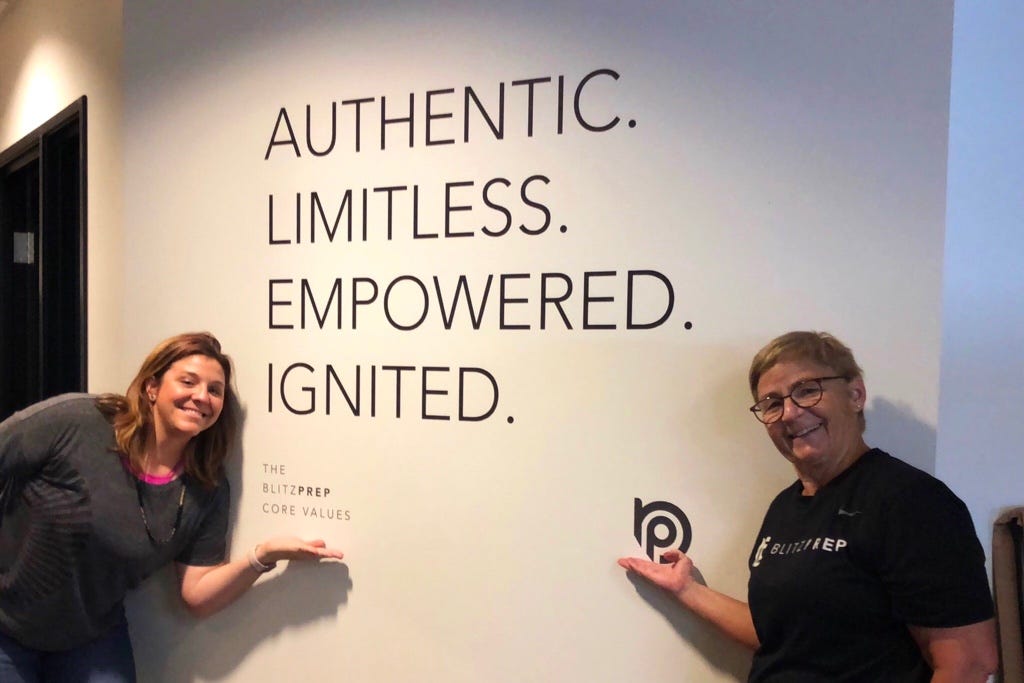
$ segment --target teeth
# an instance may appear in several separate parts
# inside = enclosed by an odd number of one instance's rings
[[[821,423],[814,425],[791,435],[791,438],[798,438],[804,436],[809,433],[819,428],[821,425]]]

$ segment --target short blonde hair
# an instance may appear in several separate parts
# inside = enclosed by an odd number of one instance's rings
[[[784,361],[810,361],[829,368],[837,375],[849,380],[863,378],[863,372],[856,361],[850,348],[828,332],[812,331],[791,331],[775,338],[758,351],[751,363],[748,376],[750,390],[755,402],[758,398],[757,387],[761,376],[777,363]],[[867,424],[862,411],[859,415],[862,431]]]

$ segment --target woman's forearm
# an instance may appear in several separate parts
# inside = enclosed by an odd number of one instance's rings
[[[233,602],[251,587],[261,573],[252,567],[248,559],[240,559],[211,567],[179,566],[179,573],[181,581],[181,596],[190,612],[199,617],[204,617],[219,611]]]
[[[246,558],[210,567],[178,565],[182,598],[192,613],[198,616],[207,616],[227,606],[243,594],[256,580],[259,576],[281,560],[341,560],[344,556],[342,552],[327,547],[322,539],[306,540],[291,536],[272,538],[256,546]]]
[[[691,611],[716,627],[732,639],[753,650],[759,647],[760,643],[753,624],[751,612],[748,604],[696,582],[692,582],[674,595],[676,599]]]

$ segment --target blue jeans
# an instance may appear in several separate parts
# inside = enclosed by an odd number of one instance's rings
[[[27,648],[0,631],[0,680],[4,683],[136,683],[136,677],[133,653],[126,622],[122,622],[107,633],[93,641],[72,649],[52,652]]]

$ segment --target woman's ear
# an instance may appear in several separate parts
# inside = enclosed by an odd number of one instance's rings
[[[143,390],[150,403],[154,403],[156,399],[158,384],[155,378],[148,378],[143,385]]]
[[[866,388],[862,378],[858,377],[849,381],[848,386],[851,400],[858,411],[862,411],[866,404]]]

